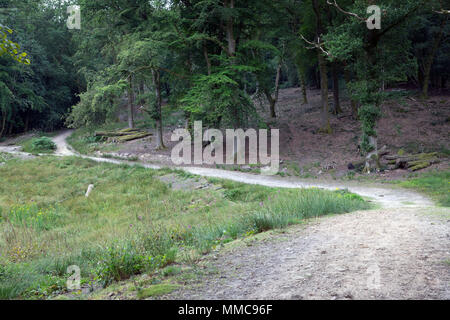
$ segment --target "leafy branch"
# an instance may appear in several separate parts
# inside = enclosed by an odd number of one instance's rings
[[[27,53],[24,52],[20,53],[20,45],[8,39],[8,35],[13,33],[13,30],[1,24],[0,25],[0,55],[7,53],[11,56],[13,57],[13,59],[19,62],[27,65],[31,63],[30,60],[26,58],[27,54]]]

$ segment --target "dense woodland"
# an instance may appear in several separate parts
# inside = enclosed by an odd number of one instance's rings
[[[145,112],[154,122],[159,143],[163,147],[161,109],[165,103],[184,112],[187,128],[196,120],[202,120],[205,126],[218,128],[231,127],[267,126],[255,111],[255,98],[266,99],[271,118],[277,118],[277,101],[280,88],[303,87],[303,102],[308,102],[306,87],[321,88],[323,119],[321,133],[333,135],[329,117],[341,112],[340,83],[350,95],[353,117],[361,122],[360,148],[364,155],[376,149],[376,123],[380,116],[379,107],[386,95],[386,89],[405,84],[420,91],[425,99],[433,90],[446,88],[450,73],[450,29],[448,0],[337,0],[221,0],[83,0],[73,1],[51,0],[0,0],[0,16],[0,33],[2,53],[0,57],[0,137],[33,129],[52,130],[63,127],[98,127],[117,118],[117,110],[127,104],[129,126],[133,128],[136,109]],[[69,30],[66,25],[69,4],[81,5],[81,30]],[[381,8],[381,29],[368,29],[367,24],[367,7],[374,4]],[[332,91],[334,99],[327,99]]]

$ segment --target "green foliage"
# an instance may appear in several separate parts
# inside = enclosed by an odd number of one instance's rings
[[[91,84],[86,92],[80,94],[80,101],[77,105],[73,106],[71,113],[67,118],[66,123],[69,127],[74,127],[76,128],[85,126],[90,128],[115,120],[116,113],[120,103],[120,98],[127,89],[127,85],[126,81],[121,80],[115,83],[107,84],[105,79],[98,79],[97,81]]]
[[[14,42],[20,43],[21,49],[16,44],[11,54],[0,54],[0,119],[6,122],[0,121],[0,136],[10,133],[17,133],[32,129],[53,130],[60,127],[63,123],[69,107],[77,101],[76,92],[81,89],[81,81],[77,78],[72,58],[75,47],[72,41],[72,33],[68,30],[64,20],[66,6],[51,6],[46,4],[46,0],[33,1],[29,0],[4,0],[0,6],[18,9],[9,11],[1,19],[1,23],[10,27],[0,30],[0,39],[5,39],[3,31],[10,29],[16,30],[13,34],[7,33],[14,36]],[[17,63],[17,59],[25,63]],[[26,50],[27,54],[21,52]]]
[[[15,60],[21,63],[27,64],[31,63],[29,59],[26,58],[27,54],[28,53],[24,52],[20,53],[20,45],[8,39],[8,35],[12,34],[13,30],[4,25],[0,24],[0,48],[2,52],[0,52],[0,55],[4,53],[6,53],[10,55]]]
[[[194,79],[194,84],[184,97],[180,100],[180,104],[187,113],[191,115],[191,120],[203,120],[205,125],[209,127],[218,127],[221,125],[241,126],[246,124],[249,115],[256,116],[253,105],[248,95],[240,89],[239,83],[235,79],[238,73],[244,70],[254,70],[245,66],[229,66],[210,75],[201,75]]]
[[[354,17],[349,17],[344,21],[339,21],[339,25],[329,29],[324,38],[326,49],[329,53],[328,59],[335,62],[344,62],[349,73],[354,74],[354,78],[349,87],[353,99],[362,105],[358,113],[361,120],[362,135],[361,142],[361,152],[366,153],[372,150],[373,146],[369,141],[369,137],[376,137],[375,127],[380,115],[378,109],[384,97],[380,89],[384,86],[401,81],[405,81],[410,77],[417,74],[417,63],[413,56],[405,52],[411,48],[411,43],[408,38],[411,22],[408,18],[422,6],[415,1],[405,1],[400,4],[396,1],[386,0],[378,4],[383,12],[381,30],[368,30],[366,24]],[[341,4],[345,11],[354,13],[360,17],[367,17],[366,4],[360,0],[356,2],[346,2]]]

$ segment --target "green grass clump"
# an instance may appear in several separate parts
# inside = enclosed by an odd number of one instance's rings
[[[328,191],[317,189],[281,189],[250,185],[215,179],[210,179],[218,188],[173,190],[159,179],[161,172],[137,166],[116,165],[96,162],[75,157],[56,158],[52,157],[41,157],[27,161],[10,160],[0,167],[0,217],[0,299],[22,298],[44,298],[66,292],[67,267],[73,265],[80,266],[82,283],[95,282],[105,286],[114,281],[122,280],[143,272],[151,272],[167,266],[176,261],[178,255],[190,252],[204,253],[221,244],[262,231],[285,227],[311,217],[368,208],[368,204],[359,197],[344,191]],[[85,197],[86,188],[91,184],[95,186],[89,198]],[[186,179],[193,179],[192,175],[182,175]]]
[[[442,206],[446,207],[450,207],[450,171],[442,171],[440,172],[437,171],[420,174],[416,174],[410,177],[408,180],[404,181],[397,182],[400,186],[408,188],[412,188],[428,194]]]

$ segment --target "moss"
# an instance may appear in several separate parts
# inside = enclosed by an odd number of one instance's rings
[[[436,152],[432,152],[434,153],[422,153],[417,155],[417,158],[423,160],[432,159],[438,156],[438,153]]]
[[[139,299],[143,299],[151,297],[159,296],[164,295],[170,293],[179,287],[178,285],[174,284],[156,284],[158,285],[153,285],[147,288],[138,290],[137,296]]]
[[[431,162],[427,161],[419,160],[417,161],[413,161],[409,163],[410,167],[409,169],[412,171],[415,171],[429,167],[431,164]]]

